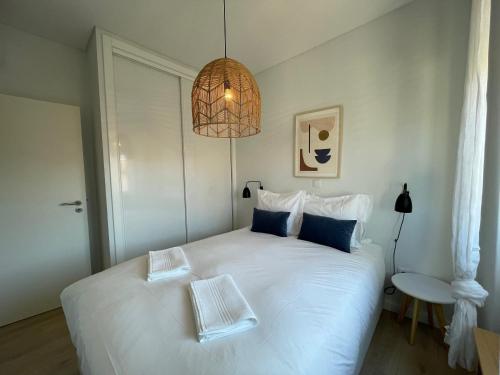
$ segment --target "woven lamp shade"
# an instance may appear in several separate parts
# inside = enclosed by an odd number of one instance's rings
[[[261,99],[259,90],[255,79],[245,66],[235,60],[228,58],[221,58],[208,63],[200,72],[194,82],[192,92],[192,109],[193,131],[198,134],[210,137],[227,138],[235,138],[251,136],[260,132]]]

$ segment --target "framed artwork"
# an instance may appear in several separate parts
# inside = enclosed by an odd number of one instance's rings
[[[311,112],[298,114],[295,117],[295,176],[300,177],[309,177],[316,178],[320,177],[333,178],[340,177],[341,148],[342,138],[342,106],[336,106],[331,108],[319,110]]]

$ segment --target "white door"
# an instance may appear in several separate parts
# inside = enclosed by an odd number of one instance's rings
[[[118,56],[113,56],[116,115],[116,130],[119,148],[119,193],[121,197],[121,203],[118,207],[123,225],[123,248],[117,248],[117,261],[121,262],[144,254],[151,250],[156,250],[186,243],[186,221],[185,212],[181,115],[180,85],[178,77],[137,62]]]
[[[90,274],[90,258],[86,211],[86,203],[79,107],[70,106],[4,95],[0,94],[0,326],[52,309],[60,305],[59,294],[66,286]],[[61,205],[61,203],[72,203],[77,201],[82,203],[78,205]]]

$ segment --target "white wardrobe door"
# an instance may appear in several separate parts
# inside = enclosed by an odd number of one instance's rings
[[[227,232],[232,229],[231,176],[230,143],[228,139],[206,137],[195,134],[192,129],[191,102],[191,90],[193,82],[181,77],[182,106],[184,139],[186,198],[187,210],[188,241],[194,241],[217,234]]]
[[[117,251],[117,261],[123,261],[144,254],[148,251],[166,248],[185,243],[186,235],[181,123],[179,78],[169,74],[118,56],[114,56],[114,79],[120,166],[124,244],[121,254]]]

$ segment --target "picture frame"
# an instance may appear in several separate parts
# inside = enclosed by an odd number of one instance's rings
[[[298,177],[321,178],[340,178],[342,146],[343,109],[341,105],[337,105],[332,107],[301,113],[295,115],[294,170],[294,175]]]

